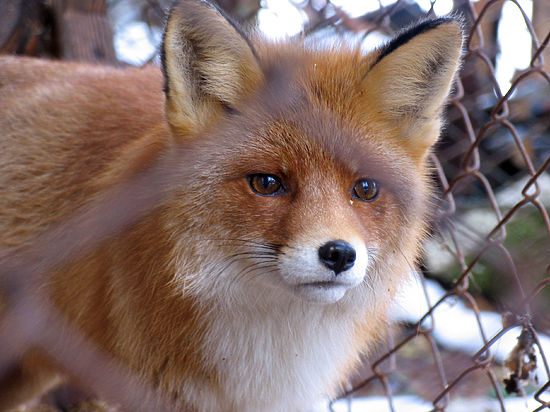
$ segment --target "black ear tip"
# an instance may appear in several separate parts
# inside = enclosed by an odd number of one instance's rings
[[[436,28],[443,24],[456,22],[455,18],[448,16],[441,16],[443,17],[432,18],[421,21],[415,25],[406,30],[405,32],[411,31],[411,32],[415,33],[414,35]]]
[[[451,16],[444,16],[441,17],[423,20],[416,24],[404,30],[382,48],[375,64],[394,51],[398,48],[405,44],[415,37],[421,34],[434,29],[442,25],[449,23],[455,23],[462,31],[462,24],[459,18]]]

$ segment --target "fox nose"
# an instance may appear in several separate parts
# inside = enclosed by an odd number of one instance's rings
[[[335,241],[330,241],[326,243],[319,248],[319,257],[321,261],[325,266],[334,271],[336,275],[344,271],[349,269],[354,265],[356,257],[356,252],[352,245],[347,242],[340,240]]]

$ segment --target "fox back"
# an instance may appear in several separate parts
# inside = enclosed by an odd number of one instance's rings
[[[333,398],[366,351],[385,329],[386,314],[393,297],[417,258],[426,228],[430,191],[427,157],[439,134],[441,110],[457,70],[462,40],[459,25],[449,17],[423,21],[368,55],[351,46],[315,47],[298,38],[273,44],[256,35],[247,35],[213,6],[200,0],[183,0],[171,10],[162,46],[162,71],[153,67],[120,69],[10,57],[0,57],[0,240],[4,252],[22,250],[77,211],[84,210],[96,197],[141,172],[156,160],[183,148],[182,173],[167,195],[138,221],[46,276],[44,287],[67,319],[100,347],[181,407],[204,411],[306,410],[321,399]],[[44,379],[0,395],[0,410],[18,405],[61,382],[61,373],[48,361],[36,356],[23,362],[21,376],[38,374],[33,368],[47,369]]]

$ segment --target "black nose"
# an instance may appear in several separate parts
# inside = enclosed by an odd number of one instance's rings
[[[338,275],[339,273],[349,269],[353,266],[356,258],[356,252],[352,245],[344,241],[339,240],[337,241],[331,241],[326,243],[319,248],[319,258],[327,268],[334,270],[335,274]]]

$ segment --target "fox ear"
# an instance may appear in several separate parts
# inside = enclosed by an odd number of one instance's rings
[[[457,71],[461,54],[462,36],[461,28],[455,20],[448,18],[440,18],[426,21],[403,32],[381,49],[364,80],[364,89],[369,98],[369,110],[397,127],[397,132],[405,139],[415,155],[422,157],[436,140],[439,134],[440,122],[440,113]]]
[[[233,104],[253,89],[262,76],[256,53],[250,41],[237,25],[210,3],[200,0],[181,0],[170,12],[164,36],[162,48],[162,64],[165,81],[166,105],[166,114],[168,122],[179,137],[196,131],[207,124],[208,120],[223,107],[231,108]]]

